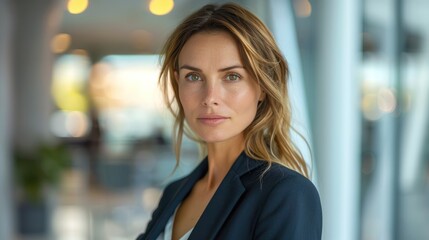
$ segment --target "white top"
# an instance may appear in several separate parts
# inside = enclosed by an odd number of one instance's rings
[[[176,208],[176,209],[174,213],[170,218],[167,223],[165,227],[164,232],[161,233],[157,239],[158,240],[171,240],[172,238],[173,225],[176,213],[180,205]],[[192,228],[179,239],[180,240],[187,240],[191,234],[193,230],[193,228]]]

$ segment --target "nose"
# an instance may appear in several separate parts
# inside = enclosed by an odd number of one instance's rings
[[[211,106],[215,106],[219,105],[219,102],[220,88],[217,83],[207,81],[204,87],[205,87],[205,95],[203,98],[202,104],[205,106],[209,107]]]

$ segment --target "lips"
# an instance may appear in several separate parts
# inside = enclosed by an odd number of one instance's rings
[[[230,118],[220,115],[204,115],[197,118],[198,121],[204,124],[211,125],[217,125],[225,121]]]

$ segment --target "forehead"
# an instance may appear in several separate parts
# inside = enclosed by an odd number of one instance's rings
[[[239,46],[237,42],[233,36],[229,33],[225,31],[210,31],[208,32],[200,32],[195,34],[188,39],[184,45],[179,55],[179,64],[187,63],[185,64],[197,64],[207,60],[222,61],[226,64],[231,61],[242,63],[240,53]]]

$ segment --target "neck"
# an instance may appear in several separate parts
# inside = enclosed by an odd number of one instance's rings
[[[241,140],[234,143],[228,142],[215,143],[211,143],[207,144],[208,156],[208,171],[206,175],[202,180],[207,189],[210,190],[216,189],[220,184],[231,167],[237,158],[244,149],[244,141]]]

